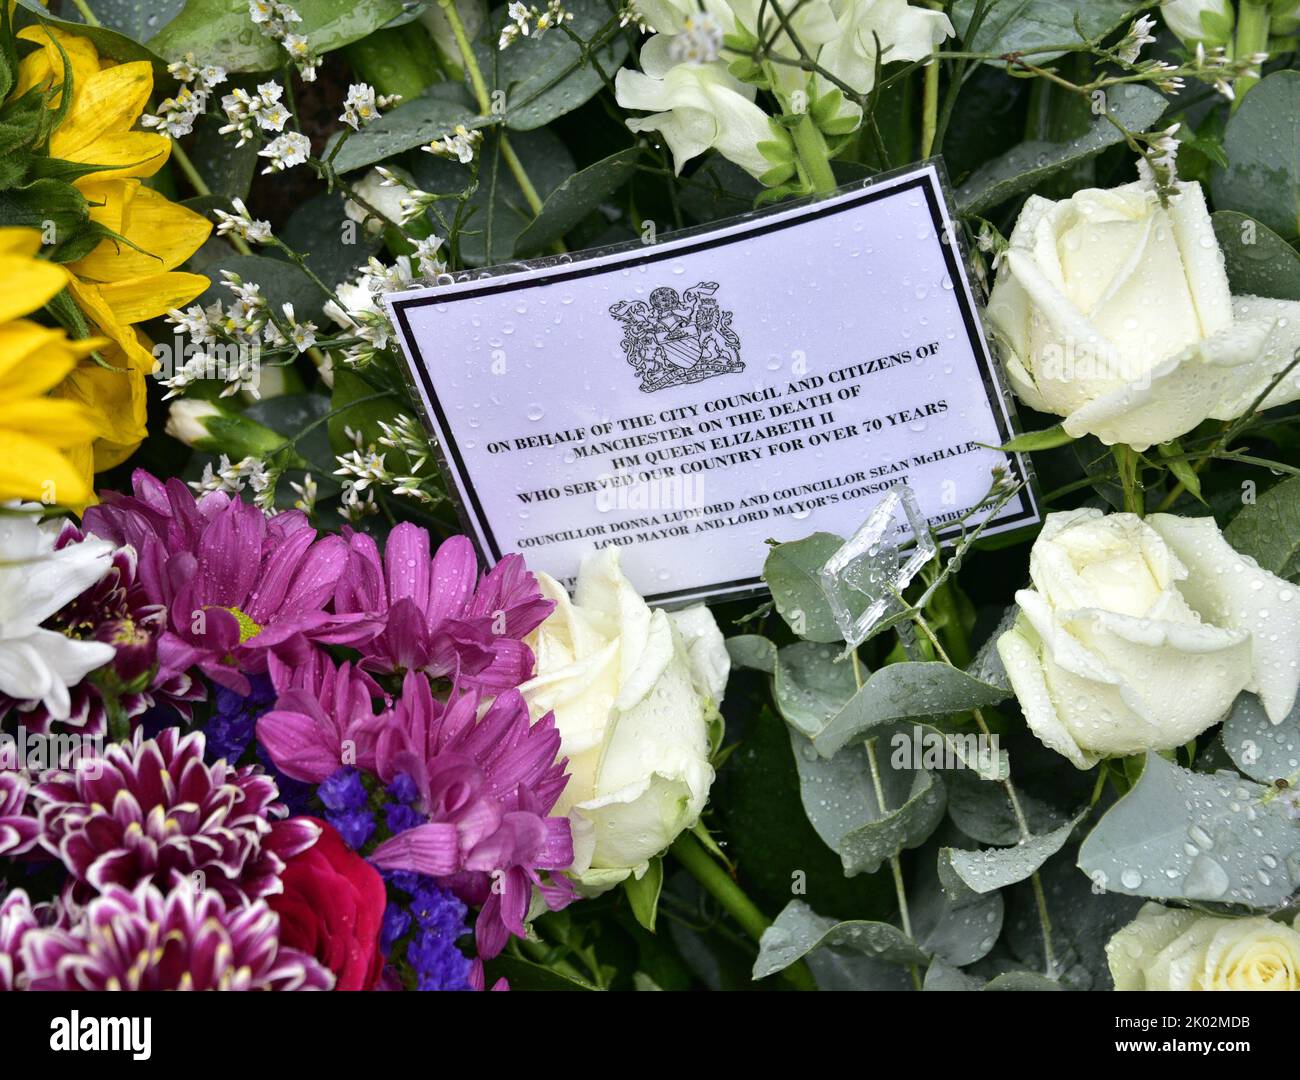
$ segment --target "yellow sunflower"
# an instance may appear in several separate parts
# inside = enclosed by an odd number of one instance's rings
[[[93,349],[104,344],[101,339],[70,340],[62,329],[52,329],[21,317],[45,305],[67,285],[71,277],[64,268],[34,257],[41,247],[41,234],[36,230],[0,227],[0,502],[17,499],[81,506],[93,498],[90,480],[76,458],[87,456],[100,428],[97,418],[81,403],[49,397],[49,390],[63,383]]]
[[[72,181],[90,206],[90,219],[126,240],[107,239],[69,265],[69,289],[93,330],[109,340],[99,353],[113,370],[89,359],[77,365],[55,391],[56,395],[83,404],[95,415],[99,428],[94,445],[73,455],[87,478],[128,458],[146,435],[146,379],[155,365],[150,344],[133,325],[187,304],[209,286],[207,277],[174,271],[207,239],[212,227],[206,218],[171,201],[141,182],[161,169],[170,156],[171,142],[165,135],[133,130],[153,90],[153,70],[150,62],[115,63],[100,57],[92,41],[45,25],[23,28],[16,37],[40,46],[22,59],[11,100],[35,88],[46,91],[62,86],[66,54],[73,86],[68,112],[49,139],[50,158],[103,168]]]

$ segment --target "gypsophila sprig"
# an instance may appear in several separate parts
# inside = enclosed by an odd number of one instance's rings
[[[364,83],[350,84],[344,104],[344,110],[339,119],[354,130],[358,130],[379,117],[382,111],[401,101],[400,95],[377,95],[373,87]]]
[[[141,116],[141,126],[147,129],[158,129],[174,139],[192,133],[195,120],[206,110],[210,90],[227,81],[227,70],[217,65],[198,65],[194,53],[187,53],[184,58],[169,65],[168,72],[182,84],[176,94],[161,101],[154,113]]]
[[[249,11],[251,19],[263,35],[279,43],[286,51],[297,69],[300,78],[305,82],[314,82],[322,58],[316,55],[305,35],[296,32],[290,28],[301,22],[301,17],[290,5],[272,0],[250,0]]]
[[[722,49],[724,33],[722,28],[714,18],[705,12],[685,17],[682,32],[674,36],[670,42],[669,55],[674,62],[697,65],[710,63],[720,58]]]
[[[253,218],[241,198],[236,197],[230,200],[235,212],[230,213],[215,207],[212,212],[218,220],[217,233],[221,235],[232,234],[252,243],[265,244],[271,242],[273,235],[269,222]]]
[[[468,129],[462,124],[458,124],[450,134],[423,147],[424,151],[433,155],[456,160],[463,164],[472,163],[477,148],[482,138],[481,131]]]
[[[261,156],[267,158],[270,163],[262,170],[263,174],[283,171],[306,162],[311,152],[311,145],[308,137],[299,132],[287,132],[273,140],[257,152]]]
[[[498,48],[503,50],[519,37],[530,37],[540,39],[548,29],[572,21],[573,15],[564,8],[561,0],[551,0],[543,11],[535,6],[529,6],[516,0],[507,7],[507,16],[510,21],[504,25],[498,40]]]
[[[1125,36],[1116,48],[1116,53],[1122,61],[1128,64],[1135,64],[1144,45],[1152,43],[1157,39],[1151,32],[1156,24],[1156,20],[1148,15],[1143,15],[1134,21],[1130,26]]]

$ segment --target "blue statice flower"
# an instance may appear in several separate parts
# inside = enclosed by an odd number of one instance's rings
[[[250,695],[244,696],[219,685],[214,686],[214,711],[205,725],[206,741],[206,757],[213,762],[222,758],[233,764],[243,756],[253,738],[257,719],[274,705],[276,693],[268,676],[255,674],[248,677],[251,687]]]
[[[369,796],[358,769],[345,765],[330,776],[317,787],[317,796],[326,809],[325,819],[337,829],[347,844],[355,850],[359,850],[372,836],[376,828],[374,816],[369,807]]]
[[[404,957],[416,976],[416,989],[423,991],[469,990],[472,961],[457,946],[457,941],[469,933],[466,905],[449,890],[438,885],[434,879],[409,872],[387,872],[384,876],[396,889],[407,894],[405,901],[391,899],[385,913],[382,934],[382,946],[392,955],[393,946],[409,934]]]

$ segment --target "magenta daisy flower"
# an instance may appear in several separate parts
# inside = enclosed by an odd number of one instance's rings
[[[109,745],[102,758],[80,762],[75,771],[47,770],[33,790],[33,800],[39,811],[40,844],[63,863],[74,885],[72,895],[78,901],[116,885],[131,888],[144,881],[169,889],[184,881],[199,882],[236,903],[280,891],[279,877],[285,859],[312,846],[320,830],[307,819],[287,817],[273,780],[255,767],[232,768],[223,759],[210,766],[204,762],[205,739],[201,731],[186,735],[167,727],[154,739],[144,739],[139,731],[131,743]]]
[[[229,907],[218,893],[181,883],[165,893],[146,881],[129,890],[115,885],[91,901],[72,927],[24,928],[18,950],[22,965],[16,981],[30,990],[233,990],[327,990],[333,988],[333,975],[312,957],[279,944],[279,917],[262,901]],[[0,987],[5,969],[4,913],[0,907]]]
[[[268,519],[259,508],[216,491],[196,500],[182,482],[172,479],[166,485],[139,470],[134,477],[135,497],[107,497],[104,504],[86,511],[86,526],[98,535],[135,546],[140,555],[140,576],[148,592],[167,609],[167,627],[159,642],[160,673],[167,676],[197,666],[214,681],[244,696],[251,688],[245,673],[265,673],[271,651],[292,663],[305,662],[315,645],[355,645],[374,636],[381,622],[361,612],[331,613],[325,609],[350,557],[342,537],[318,538],[304,515],[293,510]]]
[[[507,556],[479,582],[477,561],[468,538],[457,535],[445,541],[431,558],[429,533],[424,529],[404,522],[390,531],[382,558],[372,537],[345,529],[349,552],[347,567],[335,591],[335,611],[366,613],[384,621],[385,630],[360,646],[366,670],[389,673],[422,670],[435,677],[458,675],[462,684],[497,690],[515,687],[532,675],[533,655],[522,639],[545,619],[555,605],[542,597],[538,584],[519,555]]]
[[[409,672],[403,683],[402,696],[379,735],[375,748],[376,772],[385,783],[407,782],[414,790],[414,807],[428,819],[379,844],[370,860],[383,869],[415,871],[437,878],[468,902],[483,905],[475,927],[479,954],[489,958],[500,952],[511,933],[521,937],[534,885],[549,908],[557,911],[573,898],[572,885],[558,873],[573,864],[573,847],[569,819],[548,816],[567,781],[566,760],[556,761],[561,739],[550,714],[531,724],[527,707],[517,690],[503,693],[479,717],[479,695],[455,693],[446,706],[432,697],[427,678]]]
[[[309,662],[292,671],[272,660],[272,676],[279,694],[274,708],[257,719],[256,736],[278,769],[293,779],[316,784],[322,783],[344,765],[353,765],[374,773],[374,746],[384,718],[375,716],[373,697],[379,689],[368,676],[345,663],[337,669],[327,657],[317,652]]]

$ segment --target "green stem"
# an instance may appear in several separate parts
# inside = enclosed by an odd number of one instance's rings
[[[753,940],[759,941],[771,922],[721,867],[688,832],[683,832],[673,843],[669,850],[678,861],[697,881],[740,925]],[[795,988],[801,990],[815,990],[816,985],[810,971],[801,960],[783,970],[781,974]]]
[[[1238,60],[1256,53],[1267,53],[1270,18],[1270,5],[1268,0],[1240,0],[1237,13],[1237,25],[1234,55]],[[1237,109],[1246,93],[1260,79],[1253,75],[1240,75],[1234,81],[1235,96],[1232,105],[1233,112]]]
[[[94,15],[86,0],[73,0],[73,4],[78,10],[87,26],[93,27],[97,27],[101,26],[99,19]]]
[[[837,186],[829,160],[828,150],[823,136],[810,115],[804,112],[792,129],[792,136],[801,167],[807,179],[816,193],[823,194],[833,191]]]
[[[212,191],[178,141],[173,140],[171,157],[198,196],[211,196]],[[227,237],[236,250],[242,255],[252,255],[251,247],[239,236],[231,232]]]
[[[1145,515],[1145,502],[1144,495],[1139,485],[1139,473],[1138,454],[1130,447],[1123,444],[1117,444],[1112,447],[1112,452],[1117,464],[1119,477],[1123,488],[1125,511],[1141,517]]]
[[[900,858],[896,853],[889,861],[899,909],[902,930],[908,938],[912,938],[910,915]],[[878,807],[882,816],[888,813],[873,737],[867,740],[865,746],[869,767]],[[853,672],[857,688],[861,690],[863,683],[860,661],[856,649],[851,652]],[[918,990],[922,989],[922,980],[917,964],[911,964],[910,970],[914,986]]]
[[[455,0],[438,0],[440,6],[446,15],[476,98],[481,114],[486,116],[492,113],[491,96],[485,79],[462,20],[456,8]],[[534,215],[540,214],[542,200],[503,130],[498,133],[500,151]],[[567,250],[561,241],[557,241],[552,246],[557,255]]]

